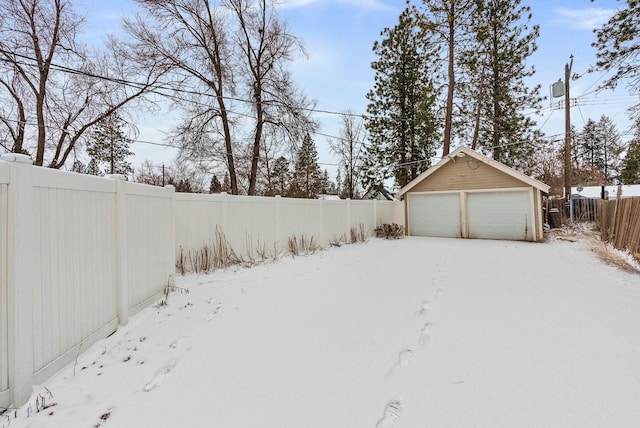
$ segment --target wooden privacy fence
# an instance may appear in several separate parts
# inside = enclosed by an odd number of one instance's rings
[[[640,260],[640,197],[634,197],[632,198],[623,198],[615,200],[602,201],[601,208],[600,228],[602,239],[610,243],[617,249],[628,251]]]
[[[365,201],[328,201],[212,195],[175,194],[172,185],[164,188],[126,182],[120,177],[102,178],[32,166],[29,156],[9,154],[0,156],[0,410],[11,405],[19,406],[29,399],[33,383],[42,383],[93,343],[115,331],[119,324],[126,324],[130,315],[159,299],[176,267],[177,254],[182,250],[197,251],[222,236],[238,254],[250,254],[259,246],[277,251],[286,246],[288,237],[312,236],[321,247],[350,234],[351,227],[361,227],[372,235],[375,227],[384,223],[402,223],[403,209],[401,202]]]
[[[597,222],[600,218],[601,202],[604,200],[598,199],[582,198],[584,199],[572,199],[573,220],[579,222]]]

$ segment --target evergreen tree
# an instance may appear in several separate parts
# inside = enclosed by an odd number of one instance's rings
[[[104,119],[97,124],[91,135],[87,148],[87,153],[99,164],[106,164],[105,173],[110,174],[123,174],[127,175],[132,173],[133,169],[130,163],[126,159],[133,154],[129,149],[131,141],[125,134],[123,128],[127,125],[116,112],[104,118]]]
[[[291,180],[290,163],[284,156],[281,156],[275,160],[271,173],[271,178],[270,182],[272,187],[271,191],[273,195],[287,196],[288,194]]]
[[[441,81],[446,90],[446,96],[444,102],[444,128],[442,142],[443,155],[449,154],[455,127],[470,124],[468,120],[460,120],[460,115],[467,108],[471,108],[475,103],[470,101],[475,100],[477,94],[473,94],[465,103],[459,102],[460,91],[459,84],[466,68],[462,66],[466,57],[477,58],[480,54],[472,45],[471,29],[469,25],[476,8],[476,0],[423,0],[426,18],[423,28],[428,38],[433,42],[437,42],[438,55],[446,66],[446,77]],[[456,118],[458,123],[453,123]],[[456,131],[460,133],[460,128]]]
[[[615,72],[604,83],[604,87],[615,88],[621,80],[625,80],[629,83],[632,90],[637,93],[640,89],[640,0],[626,0],[626,7],[620,7],[612,17],[599,29],[594,30],[598,40],[591,45],[597,49],[596,55],[597,59],[596,65],[591,71],[598,71]],[[636,105],[636,113],[638,113],[638,105]]]
[[[304,198],[316,198],[320,192],[322,184],[322,172],[318,164],[318,153],[313,139],[307,134],[304,138],[301,146],[298,152],[292,183],[292,196]]]
[[[522,168],[525,163],[530,160],[533,152],[533,142],[538,139],[534,131],[535,122],[523,113],[525,109],[536,108],[540,106],[539,86],[530,90],[524,81],[535,73],[534,67],[527,67],[527,59],[537,48],[535,41],[539,34],[539,26],[529,27],[531,18],[530,7],[520,6],[521,0],[478,0],[477,9],[472,21],[479,52],[484,56],[483,64],[487,68],[481,85],[475,92],[481,95],[482,103],[479,107],[479,134],[478,143],[485,153],[492,155],[494,159],[510,166]]]
[[[594,164],[604,175],[607,184],[613,184],[620,174],[621,162],[620,157],[624,149],[620,135],[612,119],[605,115],[602,115],[597,125],[598,134],[600,139],[598,154]]]
[[[574,141],[574,145],[578,150],[578,156],[582,162],[585,162],[592,165],[596,165],[596,163],[599,158],[599,153],[600,139],[598,129],[598,124],[592,119],[590,117],[580,133],[578,134],[576,139],[571,139]]]
[[[221,190],[223,192],[228,193],[232,190],[231,187],[230,180],[228,172],[224,177]]]
[[[366,95],[369,102],[367,109],[366,127],[369,134],[369,143],[363,168],[365,172],[365,187],[382,182],[387,178],[393,177],[400,186],[405,185],[429,167],[439,139],[436,101],[437,93],[433,80],[434,71],[437,67],[436,47],[428,42],[421,29],[424,19],[415,7],[408,6],[401,14],[397,25],[392,28],[386,28],[381,34],[383,41],[374,43],[373,50],[378,59],[371,64],[375,74],[374,88]]]
[[[168,184],[174,186],[176,192],[185,193],[196,193],[193,187],[189,178],[174,179],[172,176],[168,180]]]
[[[323,194],[330,194],[331,182],[328,172],[329,171],[325,169],[322,176],[320,193]]]
[[[344,188],[342,180],[340,168],[339,168],[336,175],[336,179],[335,183],[336,189],[335,195],[336,194],[341,198],[345,198],[344,193]]]
[[[87,173],[87,168],[80,160],[76,159],[73,164],[71,171],[74,172],[85,174]]]
[[[622,183],[627,184],[640,184],[640,119],[636,119],[634,126],[634,135],[628,146],[626,155],[622,164],[622,170],[620,176]]]
[[[88,164],[85,173],[89,175],[99,176],[103,175],[102,171],[100,169],[98,164],[96,160],[92,158]]]
[[[222,189],[222,185],[216,175],[212,175],[212,179],[210,184],[209,193],[213,194],[214,193],[221,193]]]
[[[331,180],[329,182],[329,186],[327,190],[327,194],[334,195],[338,195],[337,187],[335,182]]]
[[[621,164],[620,156],[624,148],[614,123],[609,117],[603,115],[598,122],[589,119],[581,131],[572,136],[574,151],[575,174],[574,181],[588,185],[611,184],[619,177]]]

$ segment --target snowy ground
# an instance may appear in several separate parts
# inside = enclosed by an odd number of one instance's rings
[[[11,414],[10,427],[192,427],[259,428],[544,427],[638,427],[640,421],[640,276],[601,263],[582,242],[553,241],[543,244],[519,242],[415,238],[394,241],[371,239],[366,243],[330,249],[308,257],[288,258],[247,269],[232,269],[199,276],[177,277],[177,285],[191,290],[188,294],[171,293],[168,307],[151,307],[133,318],[129,324],[80,355],[79,359],[36,390],[52,406],[34,415],[26,406]],[[0,422],[9,427],[7,414]],[[36,394],[29,404],[35,410]]]

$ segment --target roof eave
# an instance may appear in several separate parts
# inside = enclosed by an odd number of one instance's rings
[[[544,193],[549,194],[550,186],[517,171],[499,162],[493,160],[475,151],[465,147],[458,147],[448,155],[444,156],[438,163],[421,174],[409,183],[398,192],[398,196],[402,196],[419,183],[435,172],[450,161],[457,157],[469,156],[517,179],[538,189]]]

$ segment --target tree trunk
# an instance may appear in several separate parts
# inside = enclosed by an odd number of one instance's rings
[[[451,1],[448,13],[448,80],[446,107],[446,111],[443,147],[443,156],[448,155],[450,151],[453,111],[453,102],[455,85],[454,54],[455,30],[455,24],[454,20],[455,12],[455,1]]]

